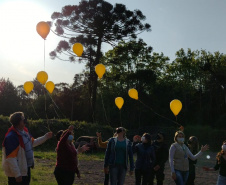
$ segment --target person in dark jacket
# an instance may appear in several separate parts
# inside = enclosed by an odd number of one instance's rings
[[[128,166],[128,159],[130,162],[130,175],[133,175],[134,165],[132,147],[132,146],[131,142],[125,136],[126,130],[122,127],[120,127],[116,129],[117,135],[117,137],[113,138],[110,139],[105,153],[104,168],[105,173],[109,173],[110,175],[110,184],[113,185],[123,185],[124,183],[125,178]]]
[[[135,173],[136,185],[141,185],[141,181],[142,181],[142,185],[147,185],[149,181],[150,173],[152,172],[153,166],[155,162],[155,153],[154,148],[151,144],[151,135],[145,132],[141,138],[142,143],[136,144],[134,143],[138,142],[134,139],[133,149],[133,153],[137,153],[137,159],[135,165]]]
[[[203,170],[206,171],[214,171],[219,170],[219,174],[218,178],[217,185],[226,185],[226,140],[223,142],[222,149],[220,152],[219,151],[216,157],[217,161],[216,159],[216,166],[215,164],[214,168],[203,167]]]
[[[189,174],[188,179],[186,185],[194,185],[195,175],[196,174],[195,171],[197,160],[194,161],[189,158]],[[193,155],[195,155],[199,150],[199,142],[197,137],[193,136],[191,136],[188,141],[188,143],[187,141],[188,147]]]
[[[157,183],[157,185],[163,185],[164,178],[165,176],[164,174],[165,164],[168,159],[168,147],[166,143],[165,145],[165,134],[162,132],[158,132],[157,136],[154,142],[153,141],[153,146],[155,150],[156,159],[155,164],[153,170],[151,174],[150,183],[150,185],[153,185],[155,177],[156,177]]]

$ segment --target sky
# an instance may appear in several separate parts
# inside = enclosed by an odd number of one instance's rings
[[[49,81],[56,83],[64,82],[72,85],[74,75],[82,72],[84,68],[84,64],[78,63],[77,61],[73,63],[59,60],[58,59],[52,60],[49,57],[49,53],[56,48],[60,38],[50,32],[45,43],[45,51],[43,40],[36,31],[36,26],[39,21],[51,21],[51,16],[53,12],[60,12],[65,5],[78,5],[80,0],[0,0],[0,78],[9,79],[15,86],[22,85],[27,81],[32,81],[36,76],[38,72],[44,70],[48,73]],[[145,21],[151,25],[152,31],[143,33],[139,35],[148,45],[153,47],[153,52],[163,52],[165,56],[169,57],[172,62],[175,58],[175,52],[182,48],[186,49],[199,50],[204,49],[211,52],[219,51],[226,54],[226,0],[145,0],[106,0],[112,4],[118,3],[125,4],[129,10],[140,9],[146,17]],[[113,48],[104,44],[103,53]],[[45,65],[44,62],[44,50],[45,52]]]

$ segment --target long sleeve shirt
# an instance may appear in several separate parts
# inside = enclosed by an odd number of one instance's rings
[[[78,166],[77,152],[73,144],[69,144],[67,141],[69,135],[71,134],[70,131],[69,131],[65,133],[65,134],[58,143],[57,148],[57,161],[56,166],[64,170],[74,172],[78,174],[79,172],[77,165]]]
[[[200,152],[199,152],[195,155],[193,155],[187,146],[183,144],[181,147],[183,149],[184,153],[184,155],[179,157],[175,158],[175,153],[177,149],[178,151],[178,149],[175,145],[175,143],[171,145],[169,152],[169,160],[171,171],[173,174],[175,171],[175,163],[179,164],[179,165],[181,164],[176,162],[180,161],[181,160],[186,160],[188,165],[188,158],[189,158],[194,161],[195,160],[199,158],[202,154],[201,150]],[[177,145],[179,145],[178,143]],[[183,165],[182,163],[181,165]],[[177,170],[179,170],[178,168]]]
[[[109,141],[107,141],[103,142],[101,137],[98,137],[98,143],[99,147],[104,148],[106,149]]]

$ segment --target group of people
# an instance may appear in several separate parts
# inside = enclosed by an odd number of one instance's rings
[[[97,133],[99,146],[106,149],[105,155],[104,166],[105,178],[104,185],[108,185],[110,180],[110,185],[120,185],[124,184],[126,173],[129,170],[130,175],[132,175],[135,168],[135,184],[140,185],[140,184],[144,185],[148,184],[153,185],[155,177],[156,177],[158,185],[162,185],[164,180],[164,172],[165,164],[168,159],[168,148],[164,141],[165,135],[161,132],[158,133],[156,138],[153,143],[150,133],[144,133],[140,142],[139,137],[133,137],[133,143],[128,139],[126,137],[126,130],[122,127],[118,127],[114,136],[107,141],[103,142],[101,138],[101,133]],[[133,154],[137,153],[137,158],[134,166]]]
[[[194,185],[195,175],[195,165],[198,159],[205,151],[209,149],[208,145],[202,146],[199,152],[199,143],[197,137],[191,136],[185,145],[185,134],[181,131],[176,131],[174,141],[169,150],[165,142],[165,134],[161,132],[158,133],[156,138],[152,142],[152,136],[148,133],[144,133],[142,137],[133,137],[133,142],[126,138],[126,130],[122,127],[118,127],[112,138],[104,142],[102,141],[101,134],[97,132],[99,146],[106,149],[105,153],[104,166],[105,177],[104,184],[119,185],[124,185],[127,170],[131,176],[135,170],[135,185],[154,185],[154,180],[156,177],[157,185],[162,185],[164,181],[164,176],[165,162],[169,159],[172,177],[176,185]],[[33,147],[40,145],[52,137],[54,133],[48,132],[43,136],[36,139],[33,138],[26,127],[27,120],[25,118],[23,112],[14,112],[9,119],[12,125],[6,134],[2,145],[3,169],[8,179],[8,185],[29,185],[31,177],[31,170],[34,166],[34,162]],[[57,160],[54,173],[58,185],[72,185],[75,178],[75,173],[80,179],[80,172],[78,168],[78,154],[90,149],[85,145],[76,149],[73,143],[74,135],[73,131],[75,127],[69,126],[67,130],[61,130],[56,135],[58,142],[56,149],[57,155]],[[223,141],[222,149],[217,155],[217,161],[214,168],[202,167],[206,171],[211,171],[220,169],[217,185],[226,185],[226,141]],[[134,166],[134,154],[136,153],[136,160]]]

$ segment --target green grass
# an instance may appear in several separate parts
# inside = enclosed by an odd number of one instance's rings
[[[36,185],[55,185],[57,184],[53,173],[55,167],[56,161],[56,152],[48,152],[34,151],[35,163],[35,168],[31,170],[31,183],[29,184]],[[79,160],[85,160],[100,161],[104,160],[104,154],[103,152],[101,153],[95,153],[79,154]],[[3,185],[7,185],[7,178],[5,175],[3,170],[0,170],[0,184]],[[0,149],[0,167],[2,164],[2,152]]]

